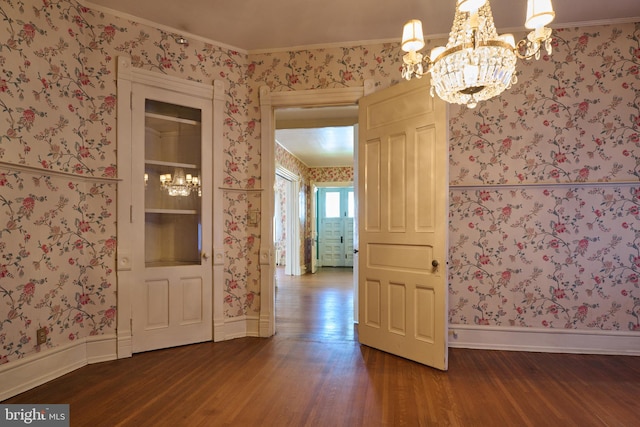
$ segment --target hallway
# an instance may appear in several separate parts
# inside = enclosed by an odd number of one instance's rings
[[[284,275],[284,267],[279,267],[276,274],[276,334],[281,337],[316,340],[354,340],[353,268],[333,268],[329,267],[319,268],[315,274],[307,274],[300,276]]]

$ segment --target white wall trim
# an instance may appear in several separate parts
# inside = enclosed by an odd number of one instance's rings
[[[224,340],[246,337],[260,337],[260,326],[259,328],[260,318],[257,316],[239,316],[237,317],[225,319],[224,325],[220,325],[220,333]]]
[[[45,351],[33,354],[19,360],[0,366],[0,383],[2,387],[0,391],[0,401],[4,400],[31,389],[89,364],[117,359],[117,338],[115,334],[110,334],[85,338]]]
[[[640,334],[631,332],[610,331],[559,330],[555,329],[500,327],[449,324],[449,347],[456,348],[558,353],[640,356]]]

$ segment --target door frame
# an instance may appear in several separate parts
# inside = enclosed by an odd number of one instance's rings
[[[285,274],[290,275],[301,275],[300,251],[301,247],[300,230],[300,205],[299,201],[300,193],[300,177],[288,170],[280,166],[276,166],[276,174],[288,182],[286,190],[286,211],[285,215],[286,241],[286,251]]]
[[[266,239],[262,238],[259,253],[259,260],[261,272],[260,281],[261,300],[259,326],[259,336],[268,337],[275,334],[275,252],[273,241],[274,193],[275,169],[275,110],[279,108],[306,107],[319,107],[345,105],[355,105],[361,97],[374,92],[376,83],[371,79],[365,79],[362,86],[341,88],[272,92],[268,86],[260,86],[259,91],[261,118],[261,174],[263,194],[261,198],[261,236],[270,236]]]

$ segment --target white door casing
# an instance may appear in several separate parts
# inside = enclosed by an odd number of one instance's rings
[[[364,94],[371,93],[374,89],[374,82],[366,79],[361,87],[355,87],[274,92],[267,86],[261,86],[259,91],[261,118],[261,173],[264,195],[261,199],[261,235],[273,236],[274,195],[275,163],[275,125],[274,110],[279,108],[296,107],[314,107],[344,105],[354,105]],[[261,239],[261,245],[259,259],[261,272],[260,279],[260,294],[261,298],[259,328],[259,336],[264,337],[272,336],[275,332],[275,278],[274,247],[272,239]]]
[[[447,266],[448,184],[447,109],[443,101],[429,96],[429,80],[425,78],[402,83],[360,99],[359,112],[359,251],[359,340],[363,344],[443,370],[447,370]]]
[[[118,175],[120,179],[118,190],[118,251],[117,255],[118,285],[118,357],[130,357],[134,351],[142,351],[138,328],[140,317],[145,317],[148,325],[154,324],[150,329],[162,330],[162,310],[155,311],[141,308],[141,289],[153,283],[166,291],[150,294],[157,305],[175,304],[173,310],[181,310],[179,323],[191,330],[198,323],[202,323],[198,334],[170,332],[166,339],[155,337],[150,339],[150,349],[182,344],[185,339],[172,337],[178,335],[192,336],[187,341],[194,342],[212,339],[212,322],[218,331],[214,334],[216,341],[224,339],[224,320],[222,301],[222,278],[224,263],[224,251],[221,232],[213,234],[213,229],[222,229],[222,191],[218,189],[222,182],[222,113],[224,105],[224,83],[216,80],[211,86],[132,67],[129,57],[119,56],[118,61]],[[141,88],[166,91],[164,100],[168,103],[196,104],[202,111],[203,144],[201,158],[203,189],[202,209],[201,254],[203,258],[196,272],[178,268],[171,273],[163,274],[157,268],[153,274],[145,275],[144,239],[145,219],[143,181],[141,177],[145,173],[144,158],[144,135],[140,137],[140,122],[144,123],[144,117],[133,115],[134,99],[133,91]],[[170,288],[180,289],[178,298],[171,298]]]

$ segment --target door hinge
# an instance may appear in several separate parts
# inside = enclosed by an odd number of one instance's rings
[[[133,320],[134,319],[130,318],[130,331],[132,337],[133,335]]]
[[[130,110],[133,110],[133,92],[130,92]]]
[[[133,207],[134,206],[130,205],[130,223],[133,223]]]

